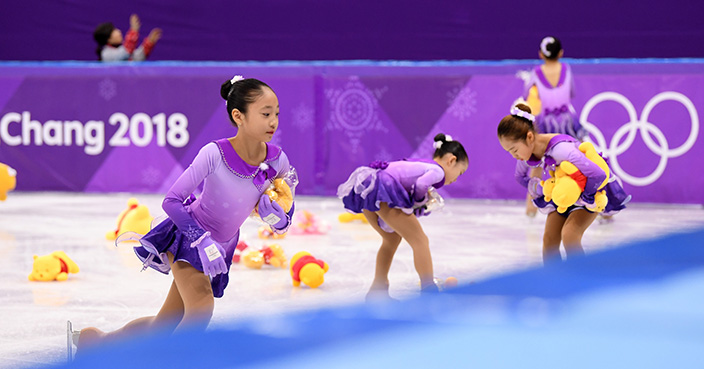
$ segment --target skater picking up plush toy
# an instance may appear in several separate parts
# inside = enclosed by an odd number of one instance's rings
[[[531,108],[524,104],[519,104],[510,110],[510,114],[502,118],[497,129],[497,134],[500,145],[517,160],[514,177],[523,186],[527,188],[536,206],[547,214],[543,243],[543,263],[561,259],[560,244],[563,244],[568,258],[585,254],[581,242],[583,234],[596,218],[599,205],[596,201],[597,192],[606,182],[608,176],[605,170],[587,157],[585,153],[579,149],[580,143],[576,138],[562,134],[539,134],[534,124],[536,119],[531,113]],[[543,185],[547,184],[557,186],[557,179],[541,183],[540,179],[529,175],[531,168],[539,168],[544,171],[554,171],[566,162],[575,167],[584,177],[584,184],[576,202],[562,212],[556,211],[558,206],[544,196]],[[630,198],[623,190],[617,181],[611,181],[604,187],[608,202],[603,210],[608,214],[613,214],[623,209]],[[554,187],[550,195],[555,195]]]
[[[337,194],[347,210],[353,213],[362,213],[374,229],[382,238],[382,243],[377,254],[375,276],[367,298],[374,297],[388,298],[389,283],[388,278],[389,269],[395,253],[402,239],[406,240],[413,250],[414,264],[420,279],[422,292],[438,292],[438,287],[434,282],[433,267],[428,238],[417,218],[429,215],[433,209],[430,205],[441,207],[442,201],[432,194],[434,190],[453,183],[467,170],[469,163],[467,153],[461,144],[448,135],[441,133],[435,136],[433,144],[435,150],[432,159],[409,159],[390,162],[375,162],[358,168],[350,175],[348,180],[339,186]]]

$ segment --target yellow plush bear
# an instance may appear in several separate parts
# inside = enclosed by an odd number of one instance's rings
[[[33,269],[31,273],[27,278],[31,281],[64,281],[68,279],[68,273],[79,273],[79,266],[73,261],[62,251],[55,251],[48,255],[40,256],[34,255]]]
[[[269,196],[271,201],[275,201],[283,208],[285,212],[289,212],[293,204],[293,196],[290,188],[288,184],[281,178],[275,178],[271,187],[264,192]]]
[[[292,257],[290,265],[290,271],[294,286],[298,287],[302,282],[312,288],[318,288],[324,281],[324,274],[328,271],[329,267],[327,263],[314,257],[309,253],[301,250]]]
[[[5,201],[7,197],[7,193],[15,189],[16,185],[16,176],[17,172],[11,167],[5,164],[0,163],[0,201]]]
[[[579,145],[579,150],[584,153],[587,158],[596,164],[605,172],[606,176],[605,180],[601,183],[598,189],[602,189],[609,181],[610,177],[610,169],[607,164],[605,160],[599,155],[592,143],[588,142],[585,142]]]
[[[550,172],[552,178],[541,182],[543,189],[543,193],[546,201],[552,201],[558,206],[557,211],[561,213],[565,212],[568,208],[576,203],[583,191],[586,182],[586,178],[571,162],[563,161],[559,165],[554,172]],[[610,175],[610,171],[605,161],[596,151],[593,145],[588,142],[584,142],[579,146],[579,150],[584,153],[587,158],[599,166],[606,174],[606,178],[600,185],[598,190],[601,190],[608,182]],[[593,208],[588,208],[590,211],[601,212],[605,209],[608,201],[605,191],[598,191],[595,195],[595,203]]]
[[[338,216],[338,218],[339,222],[344,223],[348,223],[357,220],[361,221],[363,223],[368,223],[368,221],[364,215],[365,214],[359,213],[343,213]]]
[[[151,230],[151,223],[153,219],[146,205],[140,204],[136,198],[130,198],[128,201],[128,207],[120,213],[117,219],[117,229],[113,231],[108,231],[106,234],[106,240],[114,240],[122,233],[130,231],[142,235],[144,235]]]
[[[258,269],[262,267],[264,263],[264,259],[262,253],[257,250],[249,250],[242,253],[241,260],[244,265],[249,268]]]
[[[260,249],[248,249],[248,247],[241,249],[242,253],[240,259],[237,261],[233,258],[233,262],[237,262],[241,260],[246,267],[256,269],[260,269],[265,264],[271,265],[275,267],[279,267],[284,268],[287,260],[282,247],[278,244],[274,244],[269,246],[266,246]]]

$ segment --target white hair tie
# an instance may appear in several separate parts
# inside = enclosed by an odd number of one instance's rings
[[[245,78],[241,75],[236,75],[230,80],[231,84],[233,84],[239,81],[244,79]]]
[[[547,57],[551,57],[551,53],[547,48],[548,45],[554,43],[555,39],[549,36],[544,38],[541,42],[541,50],[543,54]]]
[[[436,150],[441,148],[444,142],[452,142],[453,140],[451,136],[446,134],[444,140],[442,140],[434,141],[433,146]]]
[[[528,120],[533,124],[535,120],[535,116],[529,113],[514,106],[514,107],[511,108],[510,113],[512,116],[516,116],[521,117]]]
[[[261,171],[265,171],[269,169],[269,165],[264,162],[263,162],[258,166]]]

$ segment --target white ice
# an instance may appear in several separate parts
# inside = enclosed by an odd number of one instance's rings
[[[95,326],[104,330],[113,330],[138,317],[156,314],[170,286],[172,278],[151,270],[140,272],[141,265],[130,247],[118,248],[105,239],[106,232],[115,229],[117,217],[132,196],[148,206],[153,216],[162,215],[160,195],[53,193],[15,193],[0,205],[0,368],[14,368],[59,363],[66,359],[65,322],[70,319],[76,328]],[[223,326],[233,321],[273,314],[362,302],[373,277],[376,251],[381,239],[368,225],[358,222],[342,224],[336,218],[344,211],[336,198],[298,197],[297,210],[309,210],[332,227],[327,235],[289,235],[283,240],[260,240],[256,232],[261,223],[249,219],[243,226],[241,238],[251,246],[275,243],[282,245],[288,257],[301,250],[307,251],[331,265],[323,284],[319,289],[293,288],[288,270],[267,266],[257,271],[235,263],[230,273],[230,283],[223,298],[217,299],[211,327]],[[461,284],[476,282],[509,272],[540,266],[544,214],[533,218],[526,217],[522,202],[449,199],[442,211],[421,220],[430,239],[435,273],[439,277],[457,276]],[[665,234],[704,226],[704,211],[701,206],[632,204],[609,223],[602,224],[595,222],[585,234],[583,242],[587,253]],[[33,255],[43,255],[61,249],[79,265],[81,271],[64,282],[30,282],[27,278],[32,269]],[[391,295],[403,299],[417,295],[419,286],[409,245],[401,244],[390,271]]]

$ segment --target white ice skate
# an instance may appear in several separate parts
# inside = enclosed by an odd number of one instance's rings
[[[74,332],[71,321],[67,321],[67,360],[69,363],[73,361],[73,346],[77,346],[80,334],[80,330]]]

